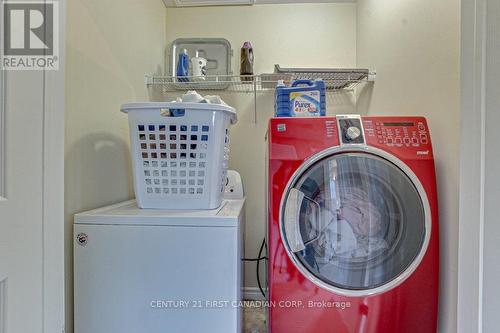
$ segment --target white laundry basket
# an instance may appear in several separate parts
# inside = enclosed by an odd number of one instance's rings
[[[126,104],[122,105],[121,112],[128,113],[129,121],[136,198],[139,208],[178,209],[214,209],[220,206],[225,185],[229,154],[229,127],[238,120],[234,108],[225,105],[200,103],[169,103],[147,102]]]

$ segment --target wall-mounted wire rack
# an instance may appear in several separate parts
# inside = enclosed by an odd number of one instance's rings
[[[180,78],[175,76],[146,76],[146,85],[150,88],[160,88],[164,93],[192,90],[198,90],[209,91],[213,90],[233,92],[244,92],[248,93],[263,90],[261,77],[259,75],[249,76],[216,75],[210,75],[202,78],[198,77],[184,77]]]
[[[365,69],[285,69],[276,64],[275,69],[275,73],[242,76],[236,75],[214,75],[206,76],[202,79],[198,77],[187,77],[165,76],[145,75],[145,82],[148,88],[153,90],[153,94],[162,96],[172,95],[172,93],[180,93],[190,90],[196,90],[205,93],[212,92],[216,94],[227,93],[250,93],[254,95],[255,115],[255,120],[257,116],[257,95],[262,92],[273,91],[280,80],[283,80],[285,84],[289,85],[293,80],[302,79],[322,79],[325,83],[326,90],[331,92],[340,91],[351,91],[359,85],[368,82],[375,81],[376,73]]]
[[[160,88],[165,92],[169,92],[193,90],[223,90],[231,92],[256,92],[268,90],[273,90],[276,86],[279,80],[283,80],[287,84],[294,80],[301,79],[323,79],[327,90],[352,89],[361,83],[375,80],[375,73],[364,70],[351,70],[307,71],[303,68],[301,71],[293,72],[286,72],[244,76],[218,75],[206,76],[202,79],[198,77],[184,77],[180,78],[175,76],[146,76],[146,86]]]
[[[282,68],[280,65],[276,64],[274,73],[269,75],[277,77],[282,75],[285,81],[291,80],[306,79],[314,80],[315,79],[321,79],[325,82],[325,86],[327,90],[351,89],[362,82],[375,81],[376,73],[366,69],[340,69],[318,68]]]

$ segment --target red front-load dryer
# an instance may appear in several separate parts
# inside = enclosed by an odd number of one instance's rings
[[[434,333],[437,325],[439,259],[438,212],[434,162],[429,130],[424,117],[376,117],[338,116],[314,118],[273,118],[269,122],[268,143],[269,223],[268,227],[269,263],[268,272],[269,294],[269,333]]]

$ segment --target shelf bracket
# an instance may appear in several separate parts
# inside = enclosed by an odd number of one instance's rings
[[[253,91],[254,95],[254,124],[257,124],[257,78],[254,78],[253,83],[254,87]]]

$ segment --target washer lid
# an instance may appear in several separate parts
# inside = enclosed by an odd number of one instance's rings
[[[219,227],[234,227],[238,225],[241,216],[244,208],[245,199],[239,200],[224,200],[219,208],[212,210],[180,210],[142,209],[138,208],[135,200],[127,201],[113,205],[81,213],[75,215],[75,224],[114,225],[154,225],[177,226],[208,227],[206,226]]]
[[[366,147],[358,152],[347,152],[330,153],[312,159],[297,171],[283,197],[281,215],[281,233],[289,256],[306,277],[320,286],[344,295],[367,295],[391,289],[410,275],[419,263],[427,247],[430,235],[430,215],[426,196],[416,176],[399,161],[398,165],[384,157],[367,152]]]

